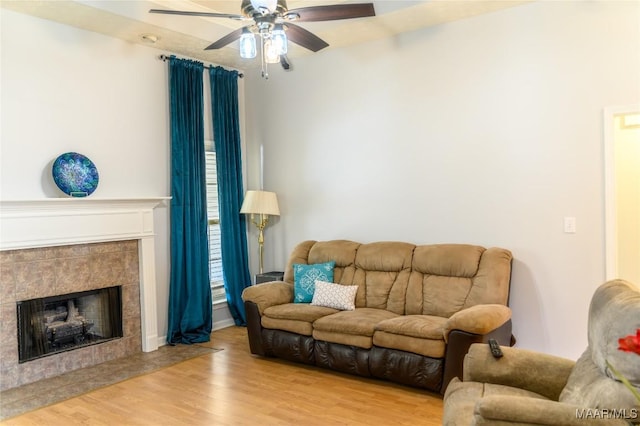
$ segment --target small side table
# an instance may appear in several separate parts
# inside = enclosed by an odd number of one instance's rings
[[[255,277],[255,285],[267,282],[276,281],[281,281],[283,280],[284,272],[278,271],[271,271],[273,272],[268,272],[260,274],[256,274]]]

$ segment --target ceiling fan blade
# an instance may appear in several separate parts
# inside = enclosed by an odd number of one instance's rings
[[[210,50],[219,49],[227,45],[240,38],[243,32],[244,28],[240,28],[223,37],[205,48],[205,50]]]
[[[375,16],[375,11],[373,3],[360,3],[358,4],[342,4],[322,6],[316,6],[306,7],[290,10],[284,14],[284,18],[302,22],[326,21]]]
[[[299,26],[287,22],[282,25],[287,29],[286,34],[288,39],[293,42],[314,52],[316,52],[330,45],[309,31]]]
[[[165,14],[175,15],[192,16],[208,17],[219,18],[225,18],[237,20],[243,20],[248,19],[242,15],[236,14],[231,14],[208,12],[182,11],[172,10],[150,9],[148,13]]]

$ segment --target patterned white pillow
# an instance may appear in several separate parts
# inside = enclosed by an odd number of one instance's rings
[[[358,287],[338,284],[317,280],[315,283],[315,290],[311,304],[312,305],[322,306],[342,310],[355,310],[355,299]]]

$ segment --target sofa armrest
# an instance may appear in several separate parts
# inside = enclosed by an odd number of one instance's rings
[[[547,354],[517,348],[501,347],[504,356],[496,359],[492,356],[488,344],[471,344],[467,354],[464,359],[463,376],[464,381],[470,381],[503,385],[524,389],[544,396],[552,400],[557,401],[561,393],[576,362],[571,360]]]
[[[462,379],[463,375],[463,367],[464,359],[469,350],[470,346],[475,343],[487,343],[490,339],[494,339],[501,345],[510,345],[513,340],[511,319],[509,319],[497,328],[485,334],[479,334],[457,329],[451,330],[448,335],[448,339],[446,347],[444,371],[441,393],[444,393],[450,381],[455,377]]]
[[[453,330],[461,330],[469,333],[481,335],[487,334],[501,326],[511,319],[511,309],[506,306],[498,304],[480,304],[459,311],[452,315],[447,321],[443,331],[445,342],[448,342],[450,332]]]
[[[289,283],[278,281],[246,287],[241,295],[244,302],[252,302],[257,305],[260,315],[262,315],[265,309],[271,306],[288,303],[292,303],[294,294],[293,285]]]
[[[520,425],[526,424],[537,425],[565,425],[569,426],[598,425],[624,425],[628,423],[621,419],[614,420],[598,414],[597,410],[589,409],[559,402],[527,397],[510,395],[489,395],[480,399],[476,404],[474,410],[475,424],[505,424],[512,423]]]

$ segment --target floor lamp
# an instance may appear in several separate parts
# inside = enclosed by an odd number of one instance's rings
[[[249,214],[251,222],[256,225],[259,231],[258,241],[259,247],[259,273],[263,274],[263,263],[264,229],[268,223],[269,216],[280,216],[276,193],[267,191],[247,191],[239,213],[245,214]]]

